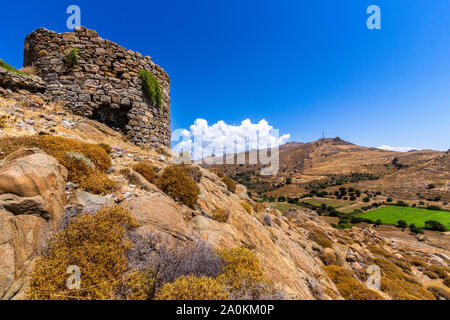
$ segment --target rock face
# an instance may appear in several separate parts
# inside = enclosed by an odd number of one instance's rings
[[[66,169],[60,165],[56,159],[47,155],[38,149],[30,149],[26,150],[20,150],[10,155],[0,163],[0,299],[24,298],[26,292],[28,277],[33,269],[35,259],[46,242],[51,233],[55,230],[61,219],[66,199],[64,190],[67,173]]]
[[[38,149],[25,149],[13,153],[7,157],[1,162],[0,173],[0,205],[15,215],[28,214],[38,215],[46,220],[58,221],[65,204],[65,180],[67,176],[67,170],[54,158],[49,156]]]
[[[67,206],[65,208],[63,217],[60,221],[58,229],[61,230],[65,229],[69,224],[73,218],[81,214],[87,213],[92,214],[98,211],[104,207],[110,207],[114,205],[114,201],[111,195],[105,196],[91,194],[87,192],[80,190],[73,190],[70,195]]]
[[[25,38],[24,66],[33,66],[47,85],[46,95],[53,100],[61,100],[66,102],[66,107],[76,114],[102,122],[125,133],[129,140],[138,145],[161,146],[170,146],[170,79],[166,72],[152,61],[150,57],[144,57],[139,53],[128,50],[110,41],[100,38],[96,31],[80,27],[69,33],[58,33],[42,28],[32,32]],[[162,93],[162,106],[152,105],[144,95],[141,88],[141,81],[137,74],[143,70],[150,71],[160,84]],[[78,63],[71,67],[64,63],[64,59],[66,52],[74,48],[78,49]]]
[[[161,232],[182,240],[189,239],[187,226],[183,218],[182,211],[174,200],[162,194],[154,194],[130,199],[125,201],[123,205],[132,215],[136,219],[140,225],[137,231],[138,233]]]

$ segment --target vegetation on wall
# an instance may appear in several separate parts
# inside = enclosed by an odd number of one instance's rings
[[[160,85],[153,74],[146,70],[144,70],[139,73],[139,78],[141,79],[142,83],[142,89],[146,97],[148,98],[152,105],[158,106],[162,112],[162,93]]]
[[[66,50],[63,59],[64,63],[70,68],[74,67],[78,62],[79,56],[79,49],[77,48],[73,48]]]

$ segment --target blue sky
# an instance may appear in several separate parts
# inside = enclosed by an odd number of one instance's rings
[[[102,37],[116,42],[128,48],[150,56],[171,75],[172,117],[172,129],[187,128],[198,118],[206,119],[210,125],[222,120],[229,124],[239,124],[248,117],[254,124],[264,118],[282,134],[291,134],[291,141],[310,141],[321,137],[323,130],[328,137],[337,136],[360,145],[375,146],[384,145],[447,150],[450,146],[450,0],[307,0],[252,1],[248,0],[214,0],[116,1],[11,1],[2,3],[0,58],[17,67],[21,67],[24,37],[35,28],[44,27],[60,32],[66,32],[66,7],[71,4],[79,5],[82,12],[82,25],[97,30]],[[381,8],[382,30],[368,30],[366,26],[366,8],[374,3]]]

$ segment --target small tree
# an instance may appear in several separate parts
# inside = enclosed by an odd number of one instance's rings
[[[429,220],[427,221],[425,221],[425,228],[423,229],[430,230],[443,232],[447,231],[446,227],[441,223],[439,221]]]
[[[398,220],[397,223],[397,227],[404,229],[408,227],[408,225],[406,221],[402,220]]]

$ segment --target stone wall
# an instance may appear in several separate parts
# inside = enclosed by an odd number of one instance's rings
[[[153,62],[151,58],[124,48],[113,42],[100,38],[96,31],[80,27],[73,32],[67,33],[58,33],[42,28],[35,30],[25,38],[24,66],[33,66],[38,74],[46,84],[45,95],[54,100],[61,100],[73,113],[102,122],[115,129],[121,131],[135,144],[156,147],[162,145],[170,147],[170,79],[166,72]],[[152,105],[142,92],[141,83],[138,73],[143,70],[148,70],[155,76],[161,87],[163,97],[161,106]],[[78,64],[70,68],[64,61],[65,53],[74,48],[79,50]]]

